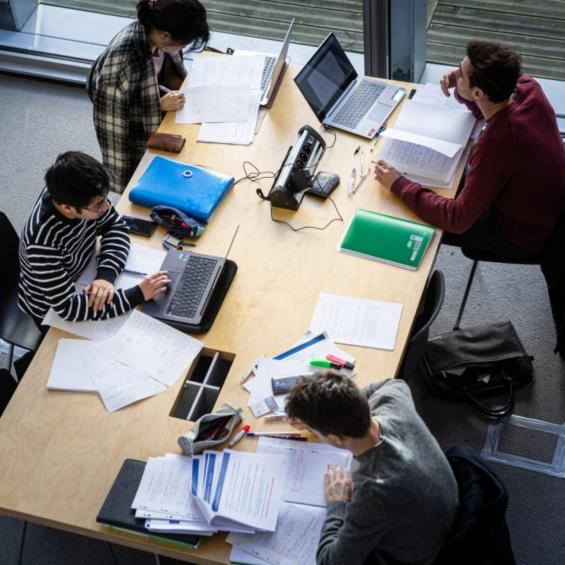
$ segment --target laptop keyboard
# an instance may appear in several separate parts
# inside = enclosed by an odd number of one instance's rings
[[[217,264],[217,259],[192,255],[188,259],[187,264],[180,279],[166,313],[171,315],[188,318],[194,318],[197,313],[203,297],[211,277]]]
[[[357,86],[346,102],[333,119],[336,124],[355,129],[361,120],[367,113],[380,94],[385,90],[386,86],[367,80],[362,80]]]
[[[261,84],[261,89],[262,95],[265,95],[270,83],[272,77],[272,73],[276,62],[278,57],[270,56],[265,57],[265,62],[262,75]]]

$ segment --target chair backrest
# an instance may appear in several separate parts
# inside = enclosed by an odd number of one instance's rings
[[[19,247],[19,237],[6,215],[0,211],[0,262],[3,274],[0,278],[0,294],[5,295],[13,289],[18,282],[19,276],[19,257],[18,253]]]
[[[499,476],[487,464],[476,451],[467,446],[457,446],[449,449],[446,453],[459,487],[460,506],[454,527],[447,541],[432,565],[516,565],[511,546],[510,537],[505,517],[508,500],[508,495],[505,487]]]
[[[445,293],[445,279],[443,273],[439,270],[435,270],[429,279],[428,284],[424,293],[421,312],[417,315],[398,376],[406,380],[417,371],[424,354],[427,345],[429,334],[429,329],[431,325],[436,318],[443,304]]]

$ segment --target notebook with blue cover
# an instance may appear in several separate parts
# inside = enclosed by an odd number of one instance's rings
[[[130,192],[129,197],[133,203],[148,207],[159,205],[171,206],[180,210],[199,221],[207,222],[210,218],[229,189],[233,186],[234,178],[196,166],[169,159],[156,155],[138,182]]]

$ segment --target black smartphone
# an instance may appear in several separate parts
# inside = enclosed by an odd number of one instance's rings
[[[155,230],[157,225],[155,221],[147,219],[124,215],[122,218],[125,222],[129,229],[131,233],[147,237],[151,236]]]

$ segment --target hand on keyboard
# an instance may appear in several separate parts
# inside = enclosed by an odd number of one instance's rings
[[[155,297],[166,292],[171,281],[168,277],[166,271],[159,271],[144,278],[142,282],[139,285],[142,291],[145,301],[150,300]]]

